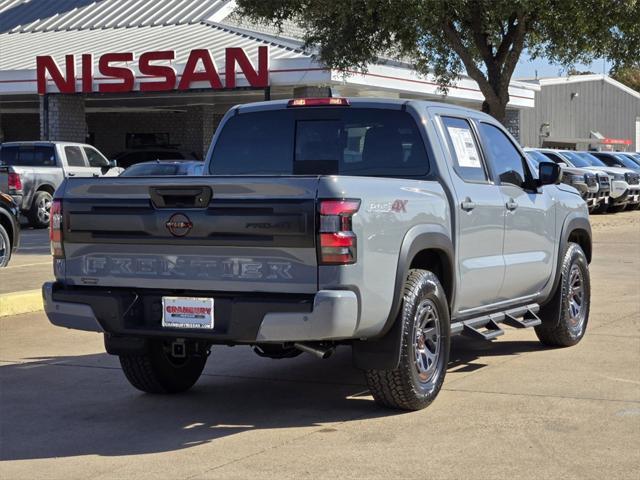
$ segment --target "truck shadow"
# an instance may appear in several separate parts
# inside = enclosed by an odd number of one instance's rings
[[[213,352],[203,376],[193,390],[182,395],[158,396],[141,394],[128,385],[115,358],[104,354],[32,359],[28,363],[0,365],[0,403],[2,410],[0,421],[0,460],[38,459],[87,455],[120,456],[172,451],[214,442],[221,438],[248,431],[302,427],[316,427],[322,432],[325,424],[392,416],[400,413],[380,408],[371,399],[361,372],[351,366],[350,348],[341,348],[330,360],[320,361],[308,355],[286,360],[260,359],[247,348],[221,348]],[[483,368],[476,360],[493,355],[514,355],[542,348],[534,342],[502,342],[487,346],[464,339],[455,339],[450,370],[469,366],[473,369]]]

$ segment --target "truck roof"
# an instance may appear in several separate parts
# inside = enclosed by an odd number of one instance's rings
[[[89,144],[77,142],[57,141],[37,140],[35,141],[16,141],[4,142],[0,143],[0,146],[5,146],[28,145],[52,145],[54,144],[59,145],[82,146],[88,146]]]
[[[348,100],[351,105],[363,107],[376,108],[386,107],[397,108],[403,105],[410,105],[431,108],[440,108],[449,109],[456,112],[473,114],[475,116],[479,115],[486,116],[487,120],[494,118],[477,110],[448,103],[432,101],[411,99],[402,99],[367,97],[340,97]],[[281,100],[263,101],[236,105],[231,109],[236,109],[239,113],[244,112],[264,110],[274,110],[287,108],[288,104],[291,99],[285,99]],[[330,107],[334,109],[340,107]],[[312,109],[317,107],[308,107]]]

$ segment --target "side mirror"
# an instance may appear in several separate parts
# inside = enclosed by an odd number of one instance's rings
[[[540,186],[544,185],[555,184],[559,184],[561,176],[561,170],[560,165],[552,162],[541,162],[539,165],[539,176],[538,183]]]
[[[117,161],[113,160],[109,160],[107,165],[105,165],[101,167],[101,171],[102,175],[106,175],[107,172],[111,169],[117,167]]]

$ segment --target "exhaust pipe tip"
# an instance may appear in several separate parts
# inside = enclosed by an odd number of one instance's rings
[[[335,348],[331,347],[332,348],[326,348],[316,347],[308,344],[302,343],[294,343],[294,347],[299,350],[305,352],[309,353],[321,359],[325,359],[329,358],[332,354]]]

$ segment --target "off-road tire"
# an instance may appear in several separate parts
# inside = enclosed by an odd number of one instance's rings
[[[136,388],[144,392],[156,394],[181,393],[188,390],[194,385],[201,375],[207,359],[206,354],[188,356],[184,359],[176,359],[170,356],[166,351],[167,346],[161,341],[154,340],[150,342],[146,353],[134,355],[120,355],[119,357],[122,369],[128,381]]]
[[[27,217],[31,226],[35,228],[45,228],[49,227],[48,212],[46,218],[40,210],[43,202],[51,205],[52,201],[52,195],[46,191],[39,191],[35,193],[30,209],[27,214]]]
[[[0,268],[7,266],[11,257],[12,251],[12,247],[10,238],[4,226],[0,223]]]
[[[555,293],[552,299],[540,309],[539,313],[542,323],[535,327],[536,335],[544,345],[555,347],[566,347],[575,345],[581,340],[585,333],[589,317],[590,303],[590,279],[587,259],[581,247],[575,243],[569,243],[562,262],[561,271],[561,277]],[[571,276],[573,268],[578,268],[581,274],[582,281],[584,309],[581,308],[582,317],[579,327],[574,324],[570,314]]]
[[[402,334],[401,357],[398,367],[392,370],[366,370],[365,375],[367,383],[375,401],[379,404],[386,407],[405,410],[419,410],[428,406],[438,395],[444,380],[449,357],[450,341],[450,323],[448,306],[446,296],[437,276],[428,270],[411,269],[404,284],[403,301],[397,321],[402,323]],[[420,381],[416,357],[415,339],[419,321],[418,308],[426,302],[435,307],[439,329],[439,354],[435,362],[435,369],[432,377],[425,383]]]
[[[627,207],[626,203],[625,205],[617,205],[609,206],[607,212],[608,213],[618,213],[624,211]]]

